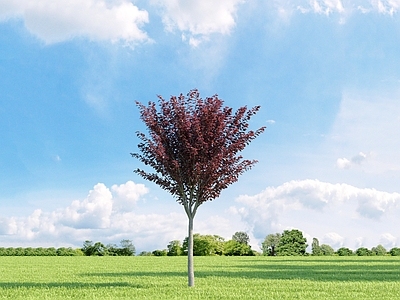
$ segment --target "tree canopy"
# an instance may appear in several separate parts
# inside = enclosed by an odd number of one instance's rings
[[[238,232],[234,232],[236,233],[232,236],[232,240],[236,241],[243,244],[248,245],[249,241],[250,243],[250,238],[248,234],[246,232],[240,231]]]
[[[280,256],[303,255],[305,255],[307,246],[307,241],[305,237],[304,239],[302,232],[296,229],[292,229],[294,230],[284,230],[284,231],[280,239],[276,250],[278,255]]]
[[[149,136],[137,131],[137,135],[142,142],[138,146],[141,153],[131,153],[132,156],[154,169],[154,173],[148,172],[138,168],[134,171],[144,178],[155,183],[172,194],[185,209],[196,208],[204,202],[217,198],[222,190],[238,180],[239,175],[252,167],[258,161],[244,159],[239,153],[254,139],[265,130],[265,126],[255,130],[248,130],[248,121],[259,110],[259,106],[249,109],[241,107],[234,114],[232,108],[223,106],[223,101],[216,95],[202,99],[198,91],[194,89],[189,92],[186,97],[182,93],[178,97],[172,96],[169,101],[159,96],[159,111],[155,102],[149,102],[147,106],[136,102],[140,110],[140,115],[149,132]]]
[[[268,234],[262,243],[262,248],[261,246],[264,255],[271,256],[275,256],[276,254],[276,247],[279,243],[281,236],[282,235],[279,233],[274,234]]]

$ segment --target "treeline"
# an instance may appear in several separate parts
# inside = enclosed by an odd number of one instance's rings
[[[36,248],[29,247],[25,248],[19,247],[14,248],[12,247],[5,248],[0,246],[0,256],[82,256],[85,254],[79,248],[75,249],[68,247],[69,248],[62,247],[57,249],[53,247],[47,248],[40,247]]]
[[[267,235],[262,244],[262,249],[263,255],[272,256],[304,255],[323,256],[331,256],[335,255],[340,256],[350,256],[354,255],[359,256],[383,256],[387,255],[396,256],[400,256],[400,248],[396,247],[393,248],[388,251],[382,245],[378,245],[369,249],[365,247],[360,247],[354,251],[346,247],[342,247],[335,251],[330,245],[324,244],[320,245],[318,239],[314,237],[311,247],[311,254],[306,252],[306,248],[308,247],[307,242],[301,231],[296,229],[292,230],[286,230],[281,234],[279,233]]]
[[[10,247],[8,248],[0,248],[0,256],[86,256],[131,256],[135,255],[135,248],[131,240],[121,240],[119,247],[115,244],[111,244],[105,245],[100,242],[93,243],[92,241],[85,241],[82,248],[74,248],[69,247],[53,248],[55,247],[45,248],[41,247],[35,248],[30,247],[26,248],[19,247],[15,248]]]
[[[252,256],[260,254],[256,251],[252,250],[249,244],[250,239],[247,233],[243,232],[236,232],[232,237],[232,239],[227,241],[223,238],[217,235],[202,235],[197,233],[193,235],[193,254],[196,256],[213,256],[217,255],[234,256]],[[186,237],[183,241],[175,240],[169,242],[166,249],[159,250],[155,250],[151,252],[144,251],[139,254],[141,256],[187,256],[188,246],[188,238]]]
[[[262,253],[253,250],[249,244],[250,238],[246,232],[237,232],[233,235],[231,240],[226,240],[220,236],[216,235],[208,235],[194,234],[193,239],[193,252],[195,256],[253,256],[257,255],[274,256],[334,256],[400,256],[400,248],[396,247],[389,250],[385,249],[382,245],[378,245],[369,249],[365,247],[361,247],[355,250],[344,247],[339,248],[335,251],[330,245],[324,244],[320,244],[317,238],[313,238],[311,249],[311,253],[305,252],[308,246],[307,241],[302,232],[296,229],[291,230],[286,230],[281,233],[270,234],[266,236],[261,246]],[[133,256],[137,253],[131,240],[122,240],[119,245],[113,244],[105,245],[100,242],[85,241],[82,248],[61,247],[57,249],[53,247],[47,248],[40,247],[36,248],[9,247],[9,248],[0,247],[0,256]],[[137,255],[142,256],[186,256],[188,247],[188,238],[186,237],[183,241],[175,240],[169,242],[166,249],[159,249],[149,252],[144,250]]]

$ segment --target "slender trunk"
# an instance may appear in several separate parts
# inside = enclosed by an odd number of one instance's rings
[[[194,284],[194,272],[193,253],[193,220],[194,216],[190,214],[188,214],[189,225],[188,226],[188,286],[193,288]]]

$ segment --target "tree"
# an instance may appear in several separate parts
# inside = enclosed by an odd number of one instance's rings
[[[136,252],[135,246],[133,245],[132,241],[127,239],[124,239],[120,241],[120,244],[119,255],[124,256],[134,256]]]
[[[167,256],[167,250],[165,249],[161,250],[154,250],[152,253],[153,256]]]
[[[169,192],[183,206],[188,218],[188,286],[194,286],[193,248],[193,223],[198,207],[205,202],[215,200],[225,188],[238,180],[240,175],[251,168],[258,161],[252,160],[245,160],[239,153],[253,140],[264,131],[265,126],[254,131],[248,129],[248,123],[252,116],[261,108],[257,106],[248,110],[247,107],[241,107],[234,114],[231,108],[223,106],[224,102],[216,95],[202,99],[198,91],[194,88],[185,97],[182,93],[177,97],[171,96],[169,102],[158,95],[159,112],[155,102],[149,102],[147,106],[137,102],[140,112],[140,117],[147,127],[149,136],[137,131],[137,135],[141,142],[138,146],[140,153],[131,153],[132,156],[153,169],[154,174],[138,168],[134,172],[146,179],[155,183]]]
[[[276,249],[277,255],[282,256],[305,255],[307,246],[306,242],[307,240],[303,236],[302,232],[296,229],[291,230],[285,230],[282,235],[280,239]]]
[[[336,252],[339,256],[351,256],[353,255],[353,251],[351,249],[344,247],[339,248]]]
[[[333,248],[330,245],[324,244],[323,243],[320,247],[321,255],[328,256],[332,256],[335,252]]]
[[[393,256],[400,256],[400,248],[396,247],[392,248],[389,252],[390,255]]]
[[[372,251],[365,247],[362,247],[358,248],[355,252],[357,256],[369,256],[373,255]]]
[[[279,243],[281,236],[280,232],[275,234],[268,234],[262,243],[262,247],[263,255],[270,256],[275,256],[276,254],[276,247]]]
[[[232,240],[236,241],[243,244],[248,245],[248,244],[250,240],[249,235],[245,232],[237,232],[232,236]]]
[[[232,239],[233,240],[226,241],[224,244],[224,255],[229,256],[253,256],[255,255],[252,249],[251,250],[251,246]]]
[[[322,255],[321,248],[319,244],[319,242],[317,238],[313,238],[312,247],[312,255],[314,256],[318,256]]]
[[[169,241],[171,242],[167,245],[168,251],[167,255],[170,256],[180,256],[182,253],[182,249],[181,242],[178,240],[172,240],[174,241]]]
[[[379,256],[383,256],[387,255],[387,251],[382,245],[378,245],[378,246],[372,248],[371,250],[373,254]]]
[[[217,235],[201,235],[197,233],[193,235],[193,256],[203,256],[222,255],[224,250],[224,239]],[[183,242],[182,248],[183,252],[187,255],[188,254],[189,240],[187,236]]]
[[[85,241],[81,250],[87,256],[104,256],[108,254],[107,252],[107,248],[100,242],[93,243],[92,241]]]

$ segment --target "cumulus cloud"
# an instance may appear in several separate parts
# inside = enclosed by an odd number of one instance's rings
[[[161,8],[162,18],[165,27],[167,31],[179,30],[182,34],[182,39],[189,42],[192,46],[196,46],[202,41],[208,38],[209,35],[216,33],[225,34],[229,34],[235,25],[236,12],[240,3],[245,2],[242,0],[219,0],[221,1],[205,0],[200,1],[192,0],[153,0],[153,3]]]
[[[382,244],[385,248],[390,249],[396,246],[397,238],[391,234],[389,233],[384,233],[383,235],[382,233],[380,240],[380,244]]]
[[[123,184],[113,185],[111,189],[102,183],[97,183],[84,199],[72,201],[70,205],[51,211],[45,211],[41,209],[36,209],[29,215],[25,217],[0,217],[0,246],[63,246],[79,247],[86,240],[101,241],[105,243],[117,243],[124,238],[132,240],[138,251],[160,249],[165,248],[170,240],[182,240],[187,234],[187,218],[182,208],[181,213],[169,212],[141,213],[135,205],[149,191],[144,185],[129,181]],[[218,234],[228,238],[235,230],[239,232],[241,223],[236,222],[233,227],[230,220],[222,216],[212,215],[202,219],[198,218],[196,222],[195,231],[204,234]]]
[[[97,41],[103,41],[122,42],[131,45],[140,42],[150,41],[147,34],[140,29],[145,23],[148,23],[148,14],[146,10],[141,10],[131,2],[126,0],[77,0],[63,1],[41,0],[34,1],[24,0],[3,0],[0,9],[0,20],[6,21],[12,18],[19,18],[23,20],[25,25],[29,32],[36,36],[47,44],[55,43],[71,39],[77,37],[82,37]]]
[[[400,194],[384,192],[366,188],[362,189],[346,184],[334,184],[322,182],[315,180],[289,181],[277,187],[269,187],[260,193],[252,196],[244,195],[237,197],[236,202],[242,206],[236,208],[236,213],[240,215],[243,221],[253,228],[254,235],[258,238],[265,237],[267,233],[279,232],[287,228],[304,228],[305,232],[315,231],[315,224],[323,225],[327,228],[342,228],[341,222],[348,225],[356,222],[358,227],[365,223],[375,227],[372,222],[376,222],[400,212]],[[325,234],[324,239],[335,245],[342,245],[344,241],[340,235],[344,233],[338,232],[334,234]]]
[[[341,169],[350,169],[350,168],[361,164],[370,156],[362,152],[358,152],[360,153],[356,155],[351,158],[351,160],[349,160],[346,158],[338,158],[337,161],[337,167]]]
[[[327,244],[335,248],[339,248],[343,246],[344,242],[344,237],[343,237],[337,233],[333,232],[329,232],[323,236],[322,243]]]
[[[144,194],[148,193],[148,189],[142,184],[137,184],[132,181],[129,181],[124,184],[118,185],[113,185],[111,190],[115,193],[114,202],[114,210],[121,211],[129,211],[133,209],[135,204],[140,198]]]

